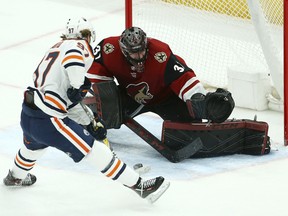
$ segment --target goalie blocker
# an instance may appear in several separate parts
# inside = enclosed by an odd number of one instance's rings
[[[208,157],[233,154],[239,153],[240,154],[259,155],[268,154],[270,151],[270,140],[268,134],[268,123],[259,121],[246,119],[234,120],[228,120],[222,123],[184,123],[167,121],[163,121],[162,136],[160,141],[142,126],[138,124],[137,127],[138,133],[133,130],[133,124],[131,127],[131,121],[134,125],[132,118],[124,117],[121,104],[121,98],[117,86],[113,81],[92,84],[93,91],[94,89],[93,97],[84,98],[84,103],[87,105],[103,119],[106,125],[107,129],[112,128],[120,128],[121,124],[125,124],[150,145],[153,147],[165,157],[172,162],[178,162],[186,158]],[[182,157],[180,153],[184,153],[183,148],[186,153]],[[193,144],[198,145],[193,149]],[[153,139],[149,139],[146,137],[153,137]],[[170,157],[169,154],[175,154]],[[202,142],[200,145],[199,138]]]

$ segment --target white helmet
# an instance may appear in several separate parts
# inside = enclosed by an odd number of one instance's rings
[[[66,32],[65,34],[66,38],[84,38],[81,33],[81,31],[86,29],[90,30],[91,34],[91,38],[93,42],[95,42],[96,36],[95,30],[94,29],[91,23],[86,19],[82,17],[80,18],[70,18],[67,23],[66,26]]]

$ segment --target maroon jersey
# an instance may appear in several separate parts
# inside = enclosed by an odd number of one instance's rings
[[[148,38],[148,51],[147,58],[144,65],[144,72],[138,72],[133,70],[133,66],[127,61],[122,53],[118,43],[120,36],[116,37],[110,37],[102,40],[94,50],[95,59],[88,73],[87,77],[93,82],[98,82],[116,79],[120,86],[125,87],[128,95],[140,104],[149,105],[156,104],[168,98],[171,94],[175,94],[184,101],[191,98],[192,95],[198,92],[205,93],[205,91],[202,85],[197,78],[193,70],[188,67],[183,59],[176,55],[174,55],[168,45],[156,39]]]

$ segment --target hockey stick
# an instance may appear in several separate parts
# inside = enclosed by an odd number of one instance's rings
[[[81,100],[80,104],[85,112],[89,118],[93,125],[93,127],[97,129],[98,125],[97,127],[97,123],[94,117],[89,111],[85,104],[84,105],[82,101]],[[107,137],[103,139],[103,143],[107,146],[112,150],[109,142],[107,138]]]
[[[127,120],[123,123],[140,137],[156,150],[162,155],[170,161],[175,163],[183,160],[190,157],[195,154],[198,150],[202,148],[203,144],[200,138],[195,140],[184,147],[178,150],[171,149],[169,146],[165,145],[164,141],[162,141],[162,142],[132,118],[144,107],[141,105],[133,112],[132,116],[127,117]],[[95,97],[97,96],[96,95],[94,91],[90,90],[89,93],[90,93]]]
[[[151,167],[146,165],[143,165],[142,163],[138,163],[134,165],[133,168],[135,171],[136,172],[141,176],[141,175],[146,173],[150,171]],[[80,102],[80,104],[87,115],[90,119],[93,124],[94,127],[99,127],[96,125],[96,121],[95,119],[89,111],[86,106],[86,105],[82,103],[84,102]],[[107,137],[103,140],[103,142],[106,146],[110,148],[115,157],[117,157],[115,152],[113,150]]]
[[[202,148],[203,146],[202,142],[200,138],[195,139],[195,140],[184,147],[178,150],[174,150],[170,148],[152,134],[136,121],[135,120],[131,118],[127,118],[127,119],[124,124],[140,137],[156,150],[163,156],[171,162],[176,163],[188,158],[195,154],[198,150]]]

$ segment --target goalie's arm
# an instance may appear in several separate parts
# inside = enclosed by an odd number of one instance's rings
[[[223,122],[229,117],[233,110],[235,106],[235,104],[231,94],[229,91],[219,88],[214,92],[210,92],[205,95],[200,93],[197,93],[192,96],[191,99],[187,100],[186,103],[190,114],[193,118],[198,119],[205,119],[210,120],[213,122],[219,123]]]

